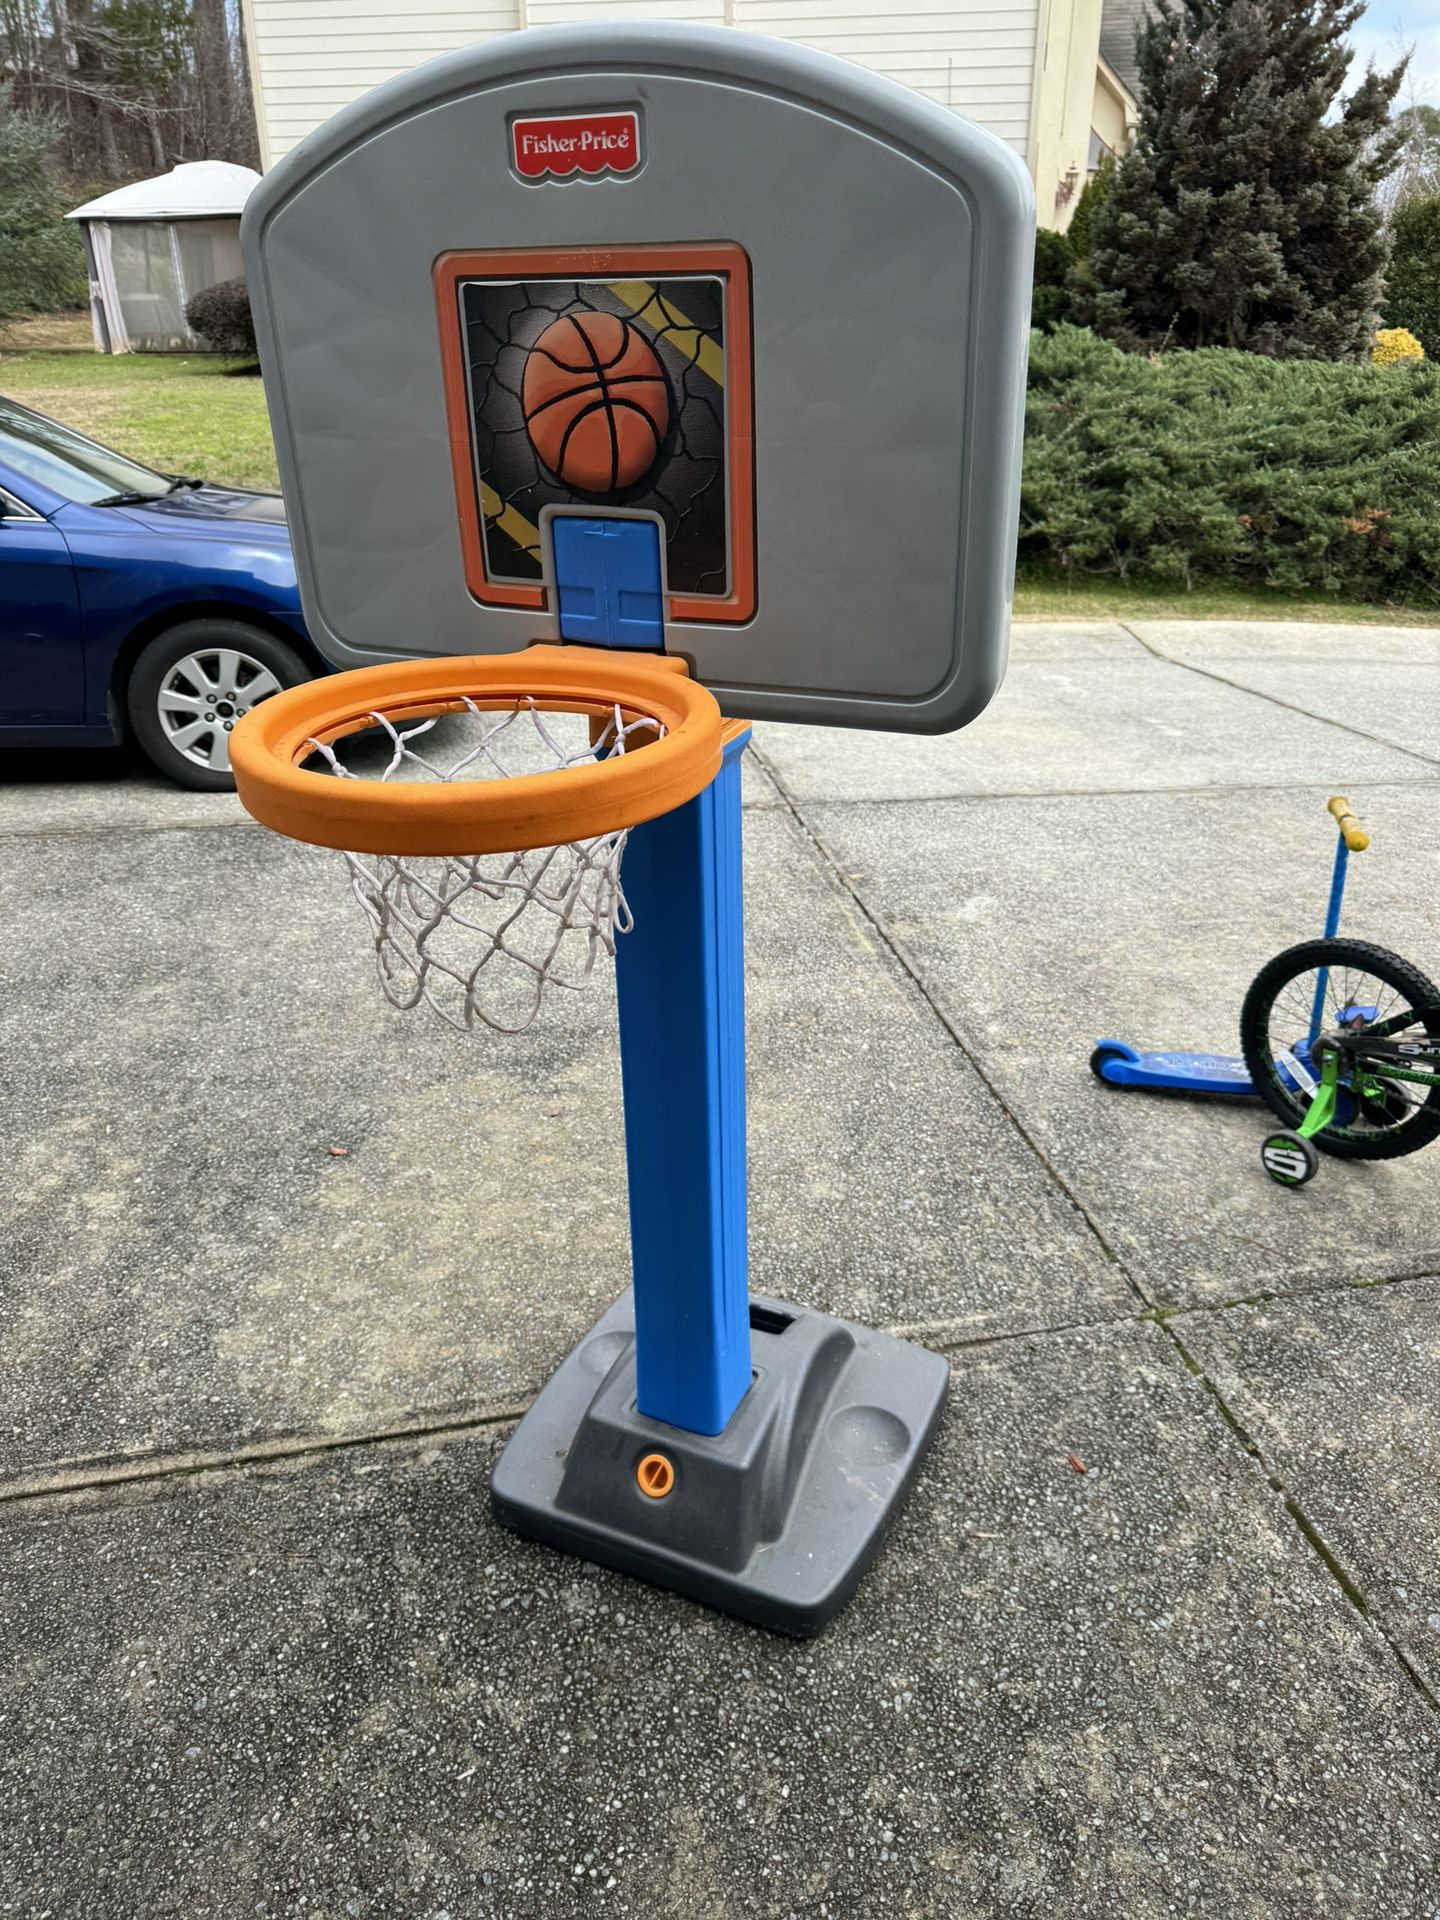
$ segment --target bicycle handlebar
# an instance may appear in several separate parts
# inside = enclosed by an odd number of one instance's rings
[[[1349,852],[1358,853],[1366,849],[1370,843],[1369,836],[1351,810],[1349,800],[1337,794],[1328,801],[1327,809],[1334,818]]]

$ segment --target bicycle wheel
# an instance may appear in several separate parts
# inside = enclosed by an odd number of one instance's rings
[[[1306,941],[1274,957],[1257,975],[1245,997],[1240,1022],[1241,1047],[1255,1088],[1280,1119],[1295,1127],[1305,1116],[1310,1100],[1297,1084],[1296,1063],[1319,1081],[1319,1066],[1306,1067],[1313,1011],[1318,992],[1321,1004],[1320,1035],[1382,1029],[1386,1040],[1411,1043],[1440,1034],[1440,990],[1408,962],[1369,942],[1341,939]],[[1352,1097],[1340,1101],[1335,1120],[1314,1138],[1316,1146],[1339,1157],[1378,1159],[1408,1154],[1440,1137],[1440,1085],[1425,1085],[1389,1077],[1399,1063],[1376,1055],[1367,1059],[1362,1048],[1342,1054],[1341,1089]],[[1416,1069],[1440,1076],[1440,1061],[1414,1058]]]

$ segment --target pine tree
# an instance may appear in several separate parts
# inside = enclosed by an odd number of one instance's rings
[[[1109,196],[1114,183],[1115,163],[1113,155],[1107,153],[1087,180],[1079,195],[1066,233],[1075,259],[1081,262],[1088,260],[1093,240],[1094,224],[1099,208]]]
[[[1097,216],[1113,190],[1116,170],[1113,155],[1106,155],[1098,169],[1087,181],[1079,196],[1066,234],[1072,257],[1065,284],[1067,318],[1076,319],[1089,313],[1093,289],[1090,262]]]
[[[1095,213],[1087,284],[1079,290],[1078,312],[1093,328],[1133,350],[1224,345],[1282,358],[1351,359],[1368,352],[1388,246],[1373,191],[1392,166],[1398,144],[1388,116],[1405,64],[1384,75],[1369,69],[1346,101],[1340,99],[1351,57],[1345,36],[1364,10],[1362,0],[1156,0],[1136,39],[1142,102],[1136,144],[1117,164],[1112,190]]]

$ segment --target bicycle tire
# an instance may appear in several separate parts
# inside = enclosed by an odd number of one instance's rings
[[[1415,1010],[1416,1022],[1428,1035],[1440,1037],[1440,990],[1422,973],[1398,955],[1371,942],[1338,938],[1310,940],[1278,954],[1257,973],[1245,997],[1240,1018],[1241,1047],[1254,1087],[1275,1114],[1293,1128],[1303,1120],[1309,1103],[1297,1097],[1278,1073],[1270,1042],[1270,1018],[1283,989],[1301,976],[1324,968],[1332,974],[1347,967],[1384,982]],[[1432,1087],[1412,1109],[1409,1118],[1390,1129],[1363,1135],[1325,1129],[1313,1138],[1318,1149],[1340,1158],[1389,1159],[1416,1151],[1440,1137],[1440,1087]]]

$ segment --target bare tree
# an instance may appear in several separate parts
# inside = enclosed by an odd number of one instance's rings
[[[1388,214],[1414,199],[1434,197],[1440,190],[1440,109],[1412,97],[1411,101],[1395,116],[1394,124],[1402,139],[1395,165],[1378,190],[1377,198]]]
[[[238,11],[229,0],[0,0],[0,68],[8,77],[16,102],[54,114],[62,129],[60,155],[64,171],[78,187],[94,188],[160,170],[181,159],[221,158],[256,165],[258,148]]]

